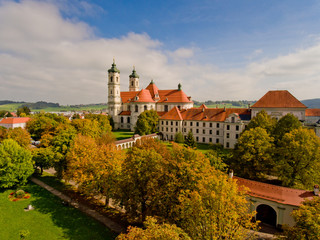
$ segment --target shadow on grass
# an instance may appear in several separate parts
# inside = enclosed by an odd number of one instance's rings
[[[133,132],[129,130],[122,130],[120,131],[113,131],[114,136],[116,137],[116,141],[125,139],[130,138],[134,135],[134,132]]]
[[[103,239],[114,239],[116,235],[114,234],[108,229],[103,225],[89,217],[84,214],[78,210],[71,207],[65,206],[62,203],[60,199],[41,187],[32,183],[25,187],[25,190],[32,194],[33,198],[31,202],[32,206],[39,212],[50,216],[54,224],[63,230],[64,238],[72,240]]]

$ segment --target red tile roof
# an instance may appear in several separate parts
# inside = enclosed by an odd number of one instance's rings
[[[131,115],[131,111],[123,111],[118,115]]]
[[[192,103],[192,102],[188,96],[181,90],[158,90],[160,98],[159,102],[166,103],[166,102],[171,103]]]
[[[277,90],[275,91],[269,91],[252,106],[252,108],[307,108],[307,107],[294,97],[291,93],[286,90]]]
[[[12,124],[25,123],[29,121],[31,119],[28,117],[9,117],[7,118],[3,118],[0,122],[0,124]]]
[[[253,197],[255,197],[272,201],[284,204],[295,206],[299,206],[305,198],[310,199],[315,196],[311,191],[302,190],[289,188],[268,184],[236,177],[233,178],[237,180],[238,185],[247,187],[249,190],[248,194]]]
[[[176,107],[173,108],[168,112],[164,114],[161,118],[161,119],[166,120],[183,120],[183,119],[178,108]]]
[[[120,92],[120,96],[121,96],[122,103],[127,103],[131,102],[134,98],[139,92],[140,91],[131,91],[127,92]]]
[[[151,95],[149,90],[143,89],[138,93],[137,97],[138,97],[137,101],[135,98],[131,101],[136,102],[154,102],[154,101]]]
[[[153,82],[153,81],[145,88],[148,90],[149,90],[152,97],[154,100],[156,93],[157,95],[159,90],[158,88]]]
[[[198,108],[201,109],[207,109],[207,106],[204,104],[203,104]]]
[[[192,109],[182,110],[180,112],[182,119],[192,121],[210,121],[221,122],[225,121],[228,116],[233,113],[236,113],[242,119],[246,119],[244,120],[250,119],[251,114],[249,110],[244,108],[231,108],[227,109],[221,108],[190,108]],[[180,120],[180,119],[176,117],[175,119],[169,119],[172,120]],[[166,115],[165,115],[161,117],[161,119],[165,119]],[[170,116],[171,117],[174,115]]]
[[[308,116],[320,116],[320,109],[306,109],[305,115]]]

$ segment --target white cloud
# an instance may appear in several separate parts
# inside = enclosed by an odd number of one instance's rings
[[[141,87],[146,87],[152,78],[161,89],[177,88],[178,83],[182,83],[183,88],[187,94],[198,100],[245,99],[257,99],[270,89],[288,89],[300,99],[319,97],[318,90],[320,86],[319,76],[320,44],[306,49],[297,50],[289,55],[251,63],[245,69],[220,70],[213,64],[201,65],[194,60],[197,56],[197,48],[182,48],[172,51],[164,50],[161,42],[151,38],[146,34],[129,33],[119,38],[99,38],[94,35],[94,29],[85,23],[72,19],[63,18],[60,11],[61,4],[55,5],[53,1],[44,2],[32,1],[13,2],[9,1],[0,2],[0,99],[6,99],[32,101],[43,100],[66,104],[107,102],[107,70],[110,66],[114,56],[118,67],[121,71],[122,90],[128,90],[128,76],[131,72],[134,64],[140,77]],[[93,8],[85,4],[81,6],[91,12]],[[261,56],[263,52],[259,49],[252,54]]]

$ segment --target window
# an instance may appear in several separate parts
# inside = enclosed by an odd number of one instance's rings
[[[178,128],[176,128],[176,132],[178,132]]]
[[[235,121],[235,117],[232,117],[231,120],[232,123],[236,122]]]
[[[116,77],[116,82],[118,82],[118,77]]]
[[[216,133],[217,136],[219,136],[219,130],[217,130]]]
[[[171,132],[173,132],[173,128],[171,128]]]
[[[209,138],[209,142],[211,143],[212,142],[212,138]]]
[[[132,110],[131,109],[129,104],[128,107],[128,111]]]
[[[218,124],[217,122],[217,128],[221,127],[220,126],[219,122]]]
[[[193,126],[193,122],[190,122],[190,126]]]
[[[204,136],[202,140],[203,140],[204,143],[205,141],[205,137]]]
[[[217,137],[216,142],[217,143],[219,143],[219,139]]]
[[[179,104],[178,107],[179,111],[181,108],[181,106]]]
[[[178,122],[176,122],[176,126],[178,126]],[[185,124],[186,126],[186,123]]]
[[[199,122],[196,122],[196,126],[198,127],[199,126]]]
[[[131,85],[132,87],[134,84],[132,80]]]
[[[230,138],[230,134],[228,132],[226,135],[226,138]]]
[[[239,131],[239,126],[237,125],[236,127],[236,131]]]
[[[197,136],[196,139],[197,143],[199,140],[199,138]]]
[[[212,127],[212,123],[211,122],[209,126]]]
[[[196,133],[199,133],[199,129],[196,129]]]
[[[166,129],[167,133],[168,131],[168,126]]]
[[[226,142],[226,147],[229,148],[230,147],[229,142]]]
[[[135,112],[138,112],[138,105],[135,105]]]
[[[164,121],[161,121],[162,126],[164,123]]]
[[[209,134],[212,134],[212,130],[211,131],[210,129]]]
[[[168,112],[168,105],[165,105],[164,107],[164,111],[167,112]]]
[[[148,110],[147,109],[147,105],[144,105],[144,111]]]
[[[110,78],[110,82],[113,82],[113,77],[111,76]]]
[[[206,125],[207,124],[203,123],[203,127],[206,127]]]
[[[171,121],[171,125],[173,125],[173,121]]]
[[[230,130],[230,125],[228,125],[226,126],[227,130]]]
[[[235,137],[237,140],[239,138],[239,134],[236,134]]]
[[[162,131],[164,131],[164,127],[162,127]]]
[[[124,120],[122,116],[121,118],[121,123],[123,123],[123,119]]]
[[[184,132],[187,132],[187,130],[188,129],[184,128]]]
[[[168,125],[168,121],[166,121],[166,125]]]
[[[112,94],[112,90],[111,89],[110,94]]]
[[[205,129],[203,129],[203,134],[205,134]]]
[[[127,118],[127,123],[130,123],[130,117]]]

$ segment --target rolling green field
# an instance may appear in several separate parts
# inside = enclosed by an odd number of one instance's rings
[[[14,202],[8,200],[8,196],[14,190],[4,190],[0,191],[0,210],[1,214],[0,221],[0,239],[16,240],[20,239],[19,234],[20,230],[28,230],[30,234],[27,239],[30,240],[45,240],[68,239],[73,240],[102,239],[106,240],[115,238],[115,235],[109,231],[106,227],[87,216],[76,209],[62,205],[61,200],[39,186],[32,183],[30,183],[25,187],[23,189],[31,194],[31,198]],[[30,204],[35,207],[35,209],[27,212],[23,210]]]

